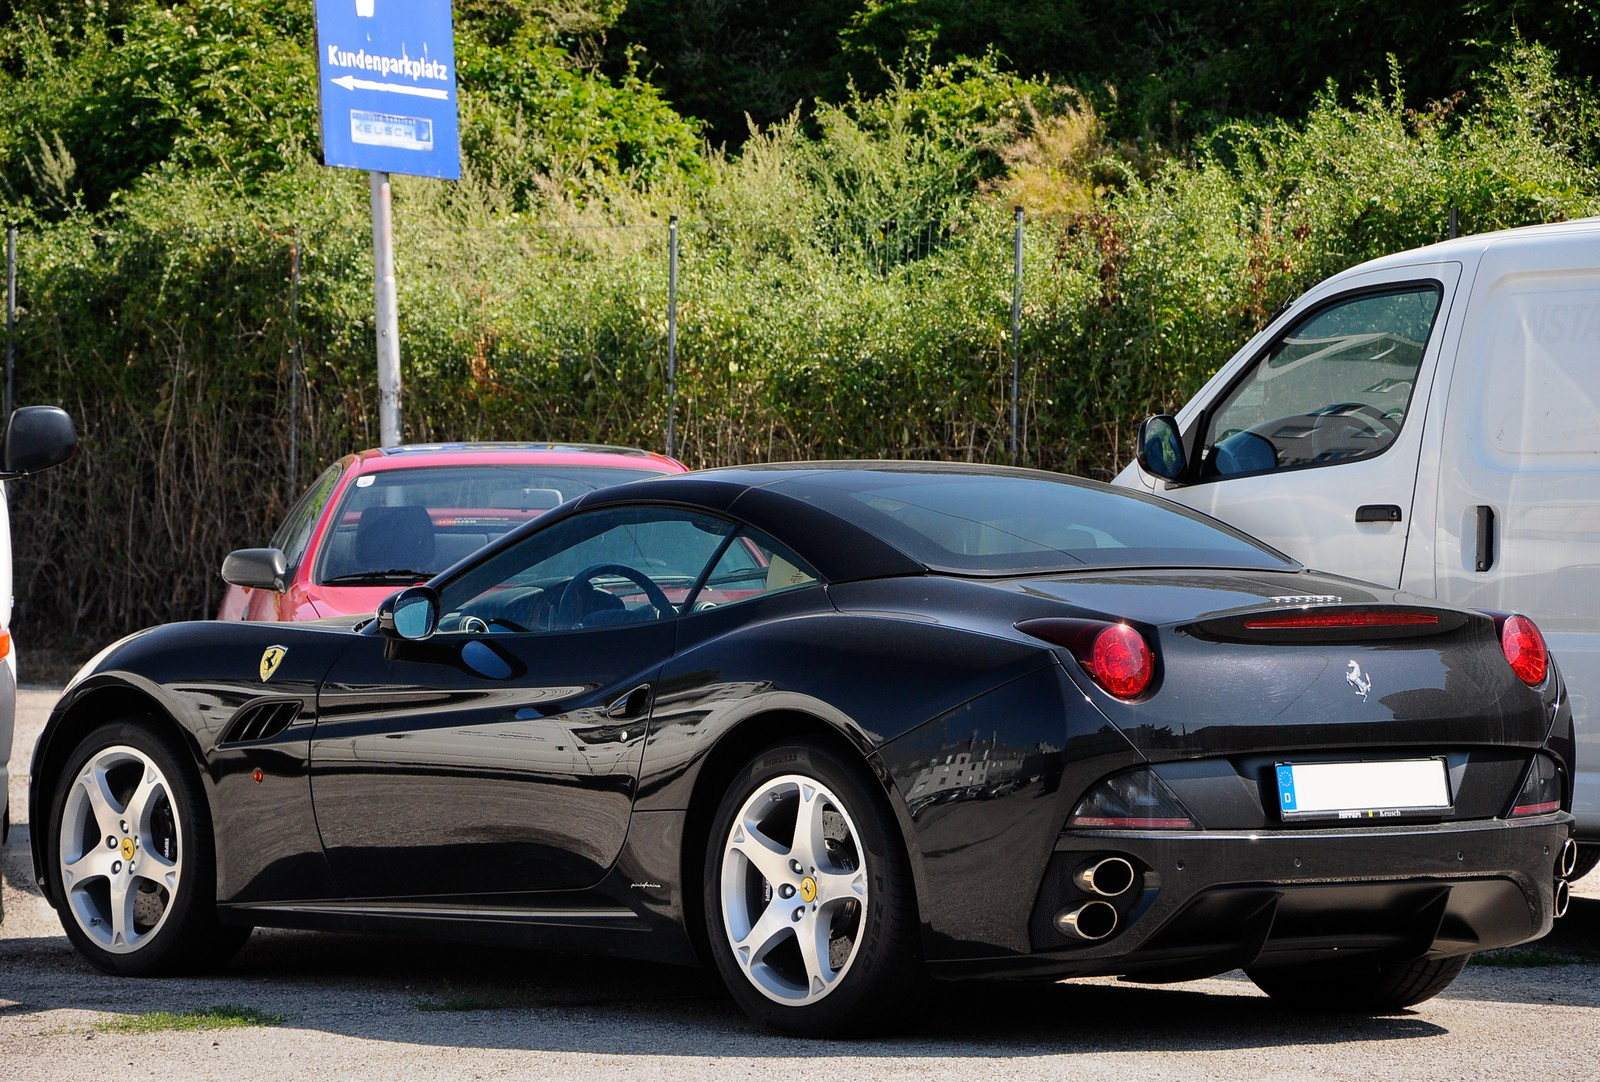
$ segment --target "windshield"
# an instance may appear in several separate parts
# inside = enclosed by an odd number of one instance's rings
[[[422,581],[469,555],[506,532],[568,500],[594,490],[661,474],[659,470],[605,467],[509,464],[424,467],[383,470],[361,475],[346,489],[326,529],[316,580],[323,585],[402,585]]]
[[[1291,560],[1223,524],[1171,504],[1079,479],[1038,473],[974,474],[911,471],[812,475],[782,485],[785,492],[810,501],[880,537],[931,569],[966,574],[997,575],[1089,568],[1142,567],[1219,567],[1276,570],[1297,568]]]

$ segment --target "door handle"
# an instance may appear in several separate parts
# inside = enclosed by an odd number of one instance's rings
[[[614,720],[630,720],[645,716],[648,712],[651,700],[651,686],[643,683],[612,702],[605,710],[606,716]]]
[[[1400,522],[1402,518],[1401,508],[1397,505],[1373,505],[1362,505],[1357,508],[1354,519],[1358,523],[1369,523],[1380,522],[1389,523]]]
[[[1475,508],[1476,516],[1476,548],[1475,571],[1480,572],[1488,572],[1493,565],[1495,557],[1494,541],[1495,527],[1495,517],[1493,509],[1487,505],[1479,505]]]

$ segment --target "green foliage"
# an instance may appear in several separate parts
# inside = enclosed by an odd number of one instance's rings
[[[303,43],[311,40],[310,4],[259,0],[196,0],[166,4],[146,1],[86,14],[78,34],[64,40],[40,18],[19,13],[12,25],[15,55],[0,86],[0,171],[8,178],[29,176],[34,184],[9,183],[11,199],[50,213],[80,203],[91,209],[103,208],[152,168],[220,168],[245,191],[316,140],[314,61]],[[62,146],[77,166],[65,193],[42,182],[35,147]]]
[[[256,1008],[231,1005],[224,1005],[181,1013],[154,1011],[138,1015],[120,1017],[109,1021],[97,1023],[95,1027],[98,1032],[139,1035],[166,1032],[194,1032],[281,1024],[285,1019],[284,1015],[264,1012]]]
[[[838,36],[859,4],[857,0],[631,0],[606,42],[612,70],[625,69],[639,53],[647,76],[682,113],[702,120],[713,145],[740,146],[752,131],[782,122],[797,109],[808,110],[814,100],[838,101],[848,90],[838,62]]]
[[[103,214],[121,197],[160,174],[198,170],[216,174],[246,198],[262,198],[276,175],[318,152],[319,142],[312,0],[126,0],[87,8],[63,28],[46,18],[47,1],[16,7],[0,43],[0,200],[16,215],[54,219],[80,208]],[[515,206],[531,206],[552,190],[566,197],[591,197],[701,171],[700,142],[694,126],[680,117],[630,68],[614,82],[574,60],[562,39],[583,45],[617,16],[617,4],[524,0],[477,0],[462,5],[457,51],[465,168],[482,174]]]
[[[667,219],[678,215],[681,247],[673,409],[680,456],[694,466],[770,459],[860,456],[1008,460],[1013,362],[1019,370],[1022,462],[1106,477],[1124,460],[1138,419],[1181,402],[1286,299],[1315,280],[1366,257],[1443,238],[1452,206],[1466,231],[1571,217],[1600,210],[1594,167],[1600,129],[1590,89],[1562,78],[1553,54],[1529,45],[1511,50],[1460,96],[1417,110],[1397,77],[1349,98],[1326,88],[1302,120],[1228,125],[1184,154],[1158,155],[1108,139],[1093,106],[1052,82],[1007,73],[996,58],[907,67],[875,94],[859,93],[754,133],[738,153],[695,153],[691,130],[641,81],[600,79],[572,58],[605,8],[517,21],[523,0],[481,1],[464,16],[460,52],[468,168],[459,184],[398,177],[394,189],[406,438],[532,438],[662,445],[668,416]],[[321,168],[290,128],[271,144],[272,119],[200,135],[227,95],[184,97],[146,71],[119,100],[168,102],[150,114],[173,122],[167,147],[96,211],[70,124],[27,124],[27,110],[2,106],[8,184],[27,189],[17,350],[18,400],[60,402],[78,418],[84,448],[75,463],[14,488],[21,634],[105,638],[155,621],[215,612],[222,555],[267,537],[298,490],[332,457],[377,442],[368,185],[359,173]],[[30,88],[37,116],[96,118],[113,32],[97,14],[70,43],[23,35],[17,58],[63,91],[59,110]],[[124,30],[210,10],[204,39],[226,54],[222,0],[158,7],[131,0]],[[1020,338],[1011,334],[1014,194],[1029,191]],[[225,63],[191,63],[185,86],[245,86]],[[236,0],[240,11],[268,10],[268,0]]]
[[[457,64],[460,81],[462,145],[464,160],[491,180],[517,209],[540,203],[544,196],[579,199],[633,187],[648,187],[677,175],[695,176],[703,167],[695,129],[662,101],[657,91],[630,69],[617,84],[573,68],[568,53],[532,24],[524,24],[498,44],[458,34]]]
[[[1247,6],[1225,0],[1127,0],[1109,5],[1055,0],[863,0],[788,7],[816,11],[797,35],[796,17],[726,0],[699,0],[686,6],[658,0],[635,0],[617,25],[614,43],[642,45],[663,67],[661,81],[684,108],[709,120],[718,136],[736,141],[743,133],[729,107],[760,101],[752,115],[769,123],[790,112],[796,100],[838,100],[850,82],[869,95],[879,93],[909,55],[942,64],[995,52],[1014,72],[1071,83],[1091,98],[1115,137],[1184,142],[1230,120],[1300,115],[1331,80],[1349,89],[1386,77],[1390,52],[1404,59],[1413,108],[1446,97],[1508,48],[1527,40],[1560,49],[1562,72],[1573,78],[1600,68],[1600,6],[1580,0],[1536,4],[1468,0],[1400,5],[1385,0],[1267,0]],[[780,71],[791,92],[775,106],[750,89]]]

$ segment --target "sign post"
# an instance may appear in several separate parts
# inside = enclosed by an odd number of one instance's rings
[[[461,177],[452,21],[449,0],[315,0],[323,156],[324,165],[370,171],[373,237],[377,352],[381,444],[397,445],[401,439],[398,319],[393,253],[391,172],[453,180]]]

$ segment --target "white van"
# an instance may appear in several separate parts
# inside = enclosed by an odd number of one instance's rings
[[[17,668],[14,645],[10,634],[13,593],[10,529],[3,482],[47,469],[68,460],[77,450],[77,438],[71,418],[66,412],[54,406],[31,406],[14,411],[0,443],[0,655],[6,663],[0,666],[0,845],[5,842],[10,826],[8,762],[11,757],[15,716]]]
[[[1473,607],[1526,613],[1541,627],[1569,685],[1578,741],[1575,809],[1585,871],[1600,857],[1600,218],[1470,236],[1371,261],[1323,281],[1293,303],[1224,365],[1176,416],[1151,417],[1141,429],[1137,459],[1116,480],[1232,522],[1311,566]]]

